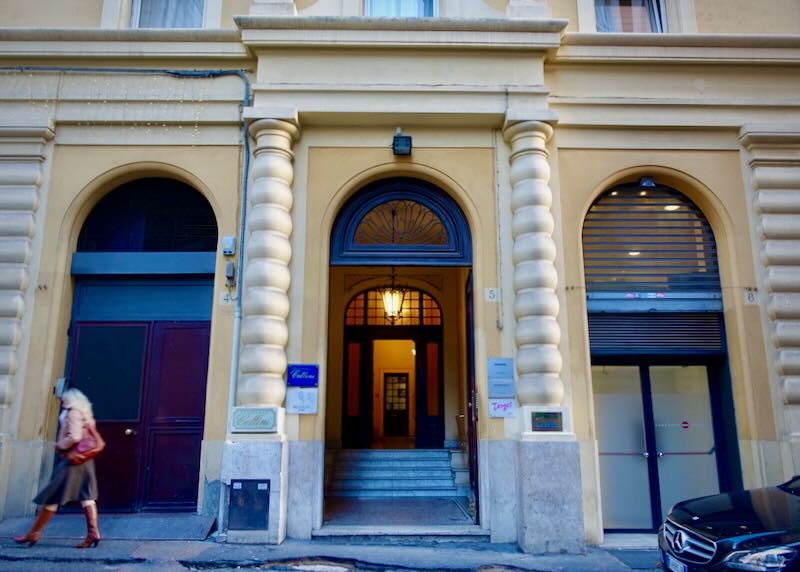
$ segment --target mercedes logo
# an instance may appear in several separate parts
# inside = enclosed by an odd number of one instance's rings
[[[684,552],[688,547],[688,537],[683,531],[679,530],[675,534],[672,540],[672,547],[675,552],[679,554]]]

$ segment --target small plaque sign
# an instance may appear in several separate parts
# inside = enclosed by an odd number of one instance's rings
[[[503,378],[494,378],[490,377],[488,381],[489,389],[489,398],[511,398],[515,397],[516,393],[514,379],[512,378],[507,379]]]
[[[488,377],[491,378],[514,379],[514,369],[513,358],[488,358]]]
[[[317,364],[289,364],[287,370],[287,387],[318,387],[319,368]]]
[[[288,387],[286,397],[286,409],[287,413],[298,414],[316,414],[318,411],[318,388]]]
[[[238,407],[233,409],[232,420],[232,432],[273,433],[277,432],[277,424],[278,410],[274,407]]]
[[[532,431],[549,432],[559,432],[563,431],[563,424],[562,413],[560,412],[532,411]]]

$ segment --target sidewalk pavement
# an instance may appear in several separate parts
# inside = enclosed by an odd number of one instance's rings
[[[48,538],[46,531],[39,543],[32,547],[19,546],[8,536],[0,536],[0,570],[11,572],[56,571],[73,570],[83,572],[98,570],[126,572],[130,570],[150,570],[168,572],[192,570],[273,570],[307,572],[380,572],[405,571],[494,572],[512,571],[563,572],[596,572],[655,571],[659,554],[654,550],[606,550],[590,546],[583,555],[532,555],[521,553],[515,545],[480,543],[445,543],[429,546],[358,544],[331,542],[288,540],[280,545],[247,545],[216,542],[213,537],[203,541],[145,540],[103,540],[97,548],[80,550],[73,547],[78,539]]]

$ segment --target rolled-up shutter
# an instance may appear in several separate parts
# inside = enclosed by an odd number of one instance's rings
[[[643,184],[629,184],[616,187],[601,195],[587,213],[583,231],[583,249],[591,350],[595,353],[719,353],[724,351],[722,328],[722,299],[715,238],[707,219],[694,203],[678,191],[643,180]]]

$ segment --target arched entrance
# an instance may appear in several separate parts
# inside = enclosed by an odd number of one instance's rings
[[[124,184],[105,196],[93,209],[82,228],[72,262],[74,294],[65,374],[69,385],[83,390],[93,403],[97,423],[109,446],[96,462],[100,492],[100,510],[125,511],[158,510],[196,510],[204,417],[217,227],[212,210],[201,194],[187,185],[171,179],[147,178]]]
[[[582,229],[595,416],[597,431],[604,529],[611,530],[655,530],[671,506],[677,501],[742,487],[725,337],[721,289],[715,237],[706,217],[687,196],[646,176],[638,183],[619,185],[601,194],[589,210]]]
[[[326,475],[326,495],[364,498],[387,497],[474,497],[477,490],[477,454],[475,450],[474,381],[471,347],[471,239],[465,216],[449,195],[430,183],[410,178],[390,178],[372,183],[353,196],[342,208],[333,226],[331,245],[326,451],[343,462],[341,466],[331,465]]]

